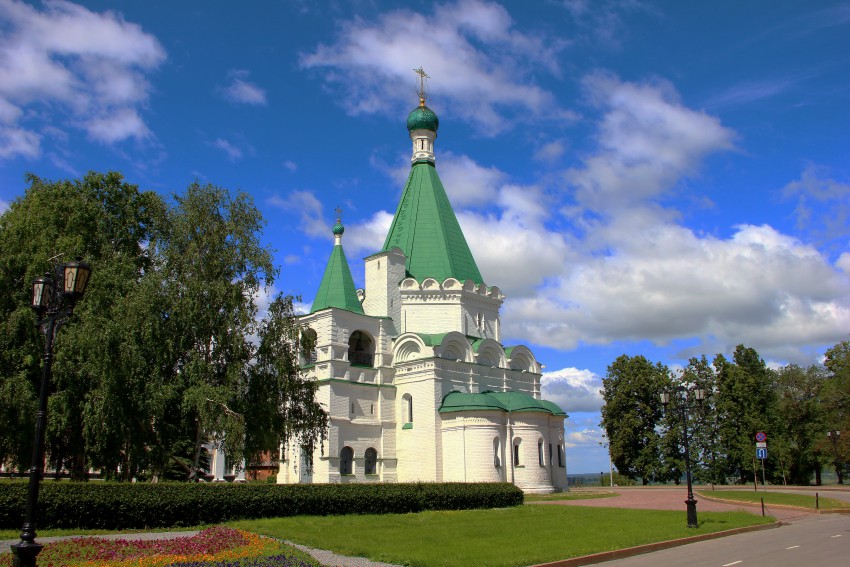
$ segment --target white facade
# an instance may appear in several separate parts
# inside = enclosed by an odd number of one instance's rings
[[[302,317],[303,324],[316,332],[315,363],[306,367],[307,375],[319,383],[318,398],[331,415],[327,441],[314,452],[312,472],[298,447],[286,447],[277,482],[287,483],[454,481],[467,482],[498,481],[512,482],[527,492],[548,492],[567,489],[563,423],[565,416],[537,411],[506,411],[476,408],[450,412],[439,411],[448,393],[518,392],[539,401],[541,368],[529,349],[520,345],[506,351],[499,342],[499,308],[505,296],[497,288],[449,279],[442,282],[404,278],[404,255],[398,249],[366,258],[366,289],[359,292],[366,315],[331,307]]]

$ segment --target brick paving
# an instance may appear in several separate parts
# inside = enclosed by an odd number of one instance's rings
[[[581,500],[549,501],[534,502],[536,504],[599,507],[670,510],[685,510],[685,500],[687,496],[686,486],[676,487],[616,487],[612,489],[617,495],[612,497]],[[697,502],[697,511],[743,511],[760,514],[760,505],[733,504],[706,500],[695,494]],[[783,509],[766,506],[766,513],[780,520],[785,521],[808,516],[813,513],[804,511]],[[709,494],[711,487],[697,487],[694,492],[701,490]]]

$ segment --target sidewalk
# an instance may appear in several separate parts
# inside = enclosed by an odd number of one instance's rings
[[[685,511],[685,500],[687,496],[687,490],[685,486],[677,487],[654,487],[615,487],[611,489],[601,489],[615,492],[617,496],[582,500],[548,501],[533,502],[533,504],[599,507],[605,507]],[[730,511],[743,511],[760,514],[760,505],[748,505],[744,503],[732,503],[714,502],[700,498],[698,494],[694,496],[697,501],[697,511],[725,512]],[[802,510],[776,509],[766,506],[767,513],[781,521],[788,521],[798,518],[810,516],[814,513]],[[699,486],[694,489],[708,492],[712,488]]]

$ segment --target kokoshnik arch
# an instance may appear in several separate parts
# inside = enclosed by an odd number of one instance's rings
[[[317,397],[330,413],[328,437],[310,458],[295,444],[282,447],[278,483],[410,482],[414,481],[511,482],[527,492],[546,493],[567,488],[564,436],[565,412],[553,402],[540,399],[541,365],[528,347],[502,345],[500,335],[500,308],[505,298],[498,287],[485,284],[438,175],[433,152],[440,120],[425,104],[424,73],[420,68],[420,104],[408,115],[407,126],[413,146],[411,171],[382,250],[365,258],[365,288],[356,290],[342,245],[344,228],[339,218],[332,230],[335,242],[310,313],[300,318],[308,333],[315,333],[315,350],[301,360],[305,372],[319,383]]]

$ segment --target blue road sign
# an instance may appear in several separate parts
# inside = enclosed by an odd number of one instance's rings
[[[756,456],[758,459],[765,460],[767,457],[767,448],[757,448],[756,451]]]

